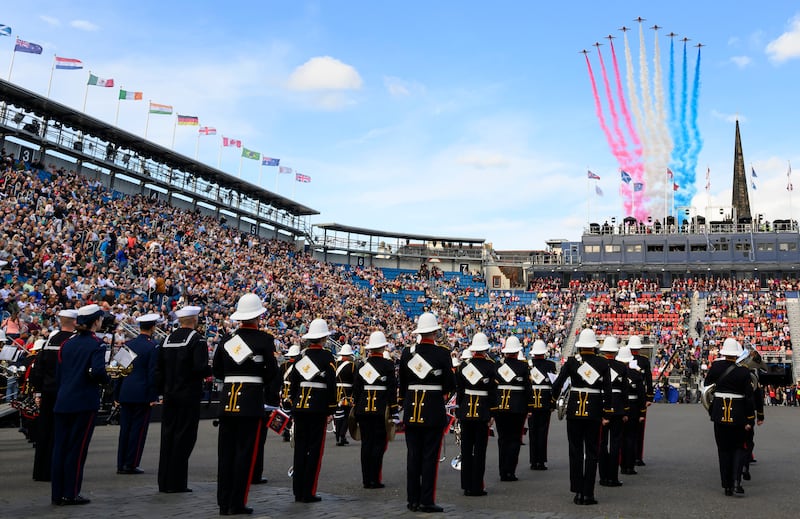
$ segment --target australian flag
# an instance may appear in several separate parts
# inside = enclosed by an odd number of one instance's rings
[[[262,166],[279,166],[280,160],[280,159],[263,156],[262,159]]]
[[[22,40],[17,37],[16,44],[14,50],[16,52],[21,52],[35,54],[42,54],[43,49],[40,45]]]

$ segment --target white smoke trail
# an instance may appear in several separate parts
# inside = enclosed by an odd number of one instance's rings
[[[657,124],[657,117],[653,107],[653,103],[650,93],[650,81],[643,27],[640,21],[639,30],[640,47],[639,51],[640,71],[640,82],[642,90],[642,100],[645,124],[649,137],[649,146],[644,157],[644,198],[651,199],[658,197],[659,191],[663,192],[663,178],[660,178],[655,170],[655,158],[660,152],[661,144]]]
[[[634,78],[635,70],[633,65],[632,54],[626,32],[623,32],[626,69],[626,82],[629,99],[629,104],[634,117],[635,125],[640,138],[642,150],[641,161],[637,165],[634,171],[628,172],[638,181],[642,178],[645,158],[650,147],[650,142],[641,107]],[[629,207],[629,194],[626,193],[625,206]],[[634,186],[629,186],[625,189],[632,189]]]
[[[660,218],[670,210],[667,206],[673,187],[664,183],[671,184],[666,174],[673,148],[673,144],[667,122],[665,98],[663,85],[661,60],[658,33],[656,29],[654,48],[654,87],[656,118],[655,124],[656,138],[659,144],[654,151],[653,161],[656,177],[656,188],[660,187],[658,194],[654,194],[651,199],[651,215]]]

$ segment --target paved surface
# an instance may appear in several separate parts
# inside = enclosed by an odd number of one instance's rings
[[[800,506],[797,485],[800,480],[798,432],[800,424],[800,408],[768,407],[766,424],[758,429],[756,440],[757,463],[752,468],[753,480],[745,483],[746,497],[725,497],[720,487],[712,427],[703,409],[697,405],[653,405],[647,428],[646,463],[637,476],[621,476],[625,486],[618,488],[597,487],[598,506],[575,506],[569,493],[565,423],[555,420],[551,427],[549,471],[529,471],[527,446],[523,446],[517,482],[499,482],[496,445],[491,438],[486,483],[489,496],[478,498],[462,496],[458,473],[450,468],[449,459],[458,452],[449,436],[447,447],[448,460],[440,465],[437,503],[445,507],[446,517],[462,517],[559,519],[613,517],[622,518],[797,517]],[[156,482],[159,424],[152,424],[142,465],[144,475],[124,476],[115,474],[116,426],[97,427],[90,447],[82,494],[92,499],[92,504],[78,507],[54,507],[49,504],[49,484],[30,480],[33,449],[15,429],[0,429],[0,516],[17,518],[34,517],[174,517],[188,515],[197,518],[216,516],[216,430],[208,420],[201,422],[198,443],[191,460],[189,479],[193,494],[158,494]],[[366,490],[361,487],[358,442],[339,448],[329,433],[318,490],[324,501],[313,504],[294,504],[287,470],[292,461],[289,445],[271,433],[267,442],[267,485],[251,487],[249,505],[256,509],[253,517],[271,518],[302,517],[339,518],[409,517],[424,516],[405,509],[405,446],[401,436],[389,446],[384,467],[385,490]]]

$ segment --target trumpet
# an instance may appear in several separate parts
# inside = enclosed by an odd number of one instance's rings
[[[120,365],[116,360],[112,360],[106,368],[106,372],[112,379],[116,379],[124,377],[130,374],[133,368],[132,362],[128,367],[124,367]]]

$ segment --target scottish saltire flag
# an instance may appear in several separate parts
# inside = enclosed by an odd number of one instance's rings
[[[621,170],[621,181],[627,184],[631,183],[631,178],[630,174],[623,170]]]
[[[198,133],[201,135],[216,135],[217,131],[215,128],[205,126],[198,129]]]
[[[242,155],[243,158],[246,158],[254,160],[259,160],[260,158],[260,153],[258,152],[253,151],[246,148],[243,148]]]
[[[596,194],[599,196],[603,196],[603,192],[599,186],[600,185],[596,185],[595,188]]]
[[[55,56],[55,68],[63,70],[73,70],[82,69],[83,67],[81,60],[61,57]]]
[[[293,169],[289,167],[281,166],[279,168],[279,174],[289,174],[293,173]]]
[[[114,86],[114,79],[107,79],[101,78],[90,73],[90,76],[87,84],[90,85],[102,87],[110,88]]]
[[[643,190],[644,188],[644,184],[642,183],[635,183],[634,182],[633,187],[634,192],[638,192]]]
[[[171,105],[167,105],[150,102],[149,109],[149,113],[154,114],[167,115],[171,115],[173,112],[173,108]]]
[[[600,180],[600,176],[597,175],[590,170],[588,170],[588,179],[591,179]]]
[[[263,156],[262,159],[262,166],[279,166],[280,159]]]
[[[18,38],[17,37],[14,52],[19,52],[37,54],[41,54],[43,50],[42,46],[34,43],[25,41]]]
[[[758,177],[754,169],[755,168],[751,166],[751,174],[752,178],[758,178]]]
[[[197,116],[193,116],[177,115],[177,124],[182,125],[199,126],[199,119]]]
[[[222,146],[225,147],[232,147],[241,148],[242,144],[241,140],[228,138],[223,136],[222,139]]]
[[[119,96],[119,100],[142,100],[143,96],[143,92],[128,91],[120,89]]]
[[[311,181],[311,177],[300,173],[296,173],[296,180],[297,182],[306,183],[310,183]]]
[[[12,28],[9,26],[2,24],[0,24],[0,36],[11,36],[12,32]]]

